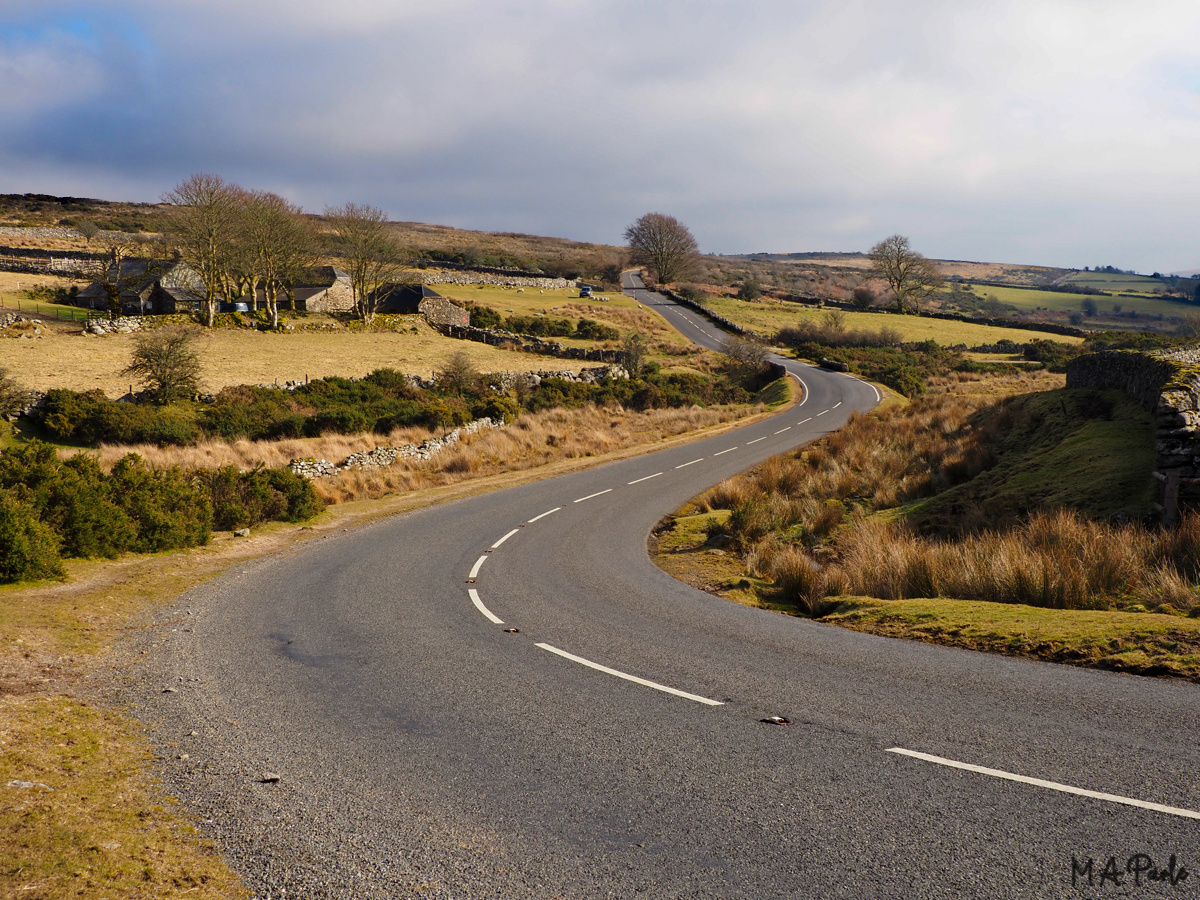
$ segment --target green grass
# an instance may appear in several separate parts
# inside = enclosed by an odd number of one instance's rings
[[[71,321],[85,322],[89,313],[85,310],[66,305],[45,303],[26,299],[15,294],[9,294],[0,299],[0,311],[11,312],[17,312],[46,320]]]
[[[885,327],[897,330],[905,342],[934,340],[943,346],[993,344],[1005,339],[1016,342],[1045,339],[1074,344],[1083,342],[1080,338],[1027,330],[990,326],[955,320],[934,319],[926,317],[845,311],[846,327],[850,329],[875,330]],[[781,301],[745,302],[730,298],[711,298],[705,302],[716,313],[738,324],[768,336],[774,335],[780,329],[804,320],[820,321],[828,312]]]
[[[1105,519],[1121,513],[1136,519],[1151,511],[1155,486],[1150,476],[1155,464],[1153,417],[1120,391],[1106,391],[1099,400],[1093,390],[1063,389],[1018,396],[1007,401],[1005,409],[1012,418],[996,451],[999,460],[994,467],[911,508],[907,516],[924,525],[933,527],[956,520],[967,508],[978,507],[996,524],[1033,510],[1068,508],[1094,519]],[[1105,403],[1111,403],[1111,418],[1105,418]]]
[[[869,598],[844,598],[820,620],[861,631],[1041,660],[1148,675],[1164,675],[1200,681],[1200,619],[1153,613],[1057,610],[1014,604],[965,601],[941,598],[886,601]]]
[[[1087,295],[1012,287],[1002,287],[977,285],[970,292],[981,299],[991,295],[1003,303],[1012,305],[1023,311],[1042,309],[1061,312],[1082,312],[1084,300],[1091,299],[1096,303],[1101,317],[1115,312],[1115,306],[1120,306],[1122,312],[1134,312],[1145,315],[1179,316],[1198,309],[1193,304],[1152,296],[1127,297]]]
[[[1065,283],[1095,288],[1099,290],[1117,292],[1157,292],[1169,290],[1169,285],[1159,279],[1148,276],[1099,272],[1081,272],[1066,278]]]

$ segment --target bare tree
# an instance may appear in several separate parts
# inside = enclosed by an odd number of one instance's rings
[[[888,285],[895,299],[899,312],[919,314],[920,301],[942,285],[943,279],[933,263],[921,254],[911,249],[908,238],[897,233],[873,245],[870,253],[875,271]]]
[[[238,251],[238,221],[244,192],[215,175],[201,173],[192,175],[163,197],[163,201],[173,206],[170,224],[171,231],[181,257],[203,280],[206,290],[205,302],[206,324],[212,327],[220,298],[231,295],[231,275]]]
[[[742,338],[736,335],[730,334],[723,341],[722,350],[730,360],[730,367],[736,370],[744,377],[753,377],[762,373],[767,367],[769,360],[769,351],[762,343]]]
[[[388,219],[383,211],[372,206],[348,203],[342,206],[326,210],[326,220],[331,229],[334,249],[340,255],[343,267],[350,278],[356,313],[363,322],[368,324],[373,320],[381,287],[399,282],[406,276],[405,254],[388,228]]]
[[[622,364],[630,378],[639,378],[642,374],[648,349],[644,338],[640,333],[634,332],[626,335],[622,341]]]
[[[100,230],[98,226],[89,220],[77,222],[76,229],[89,245],[94,237],[96,237]]]
[[[138,256],[146,242],[144,238],[112,234],[106,243],[102,258],[86,261],[82,266],[82,274],[90,280],[98,283],[104,290],[109,317],[114,318],[122,313],[122,295],[145,278],[145,270],[140,267],[129,266],[127,262]]]
[[[242,239],[245,243],[251,276],[249,289],[257,310],[257,287],[260,281],[263,285],[264,297],[273,328],[279,328],[278,301],[281,293],[286,293],[304,269],[315,262],[315,238],[300,209],[274,193],[253,192],[246,195],[243,217]]]
[[[687,227],[674,217],[658,213],[649,213],[642,216],[624,231],[624,237],[630,249],[632,261],[651,270],[655,279],[662,284],[671,284],[687,276],[695,266],[698,249],[697,242]]]
[[[477,394],[481,388],[482,377],[471,358],[465,351],[460,350],[452,354],[435,374],[438,389],[443,392],[455,394],[459,396]]]
[[[201,371],[199,356],[195,346],[196,334],[194,329],[175,327],[164,327],[137,335],[131,361],[121,374],[134,376],[143,384],[156,402],[165,403],[188,398],[198,391]]]

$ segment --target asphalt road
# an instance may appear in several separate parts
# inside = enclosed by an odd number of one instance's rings
[[[715,482],[832,429],[877,400],[869,384],[792,363],[808,390],[803,405],[720,437],[546,481],[432,508],[313,543],[282,559],[262,561],[192,594],[145,639],[152,669],[133,697],[162,752],[164,776],[261,896],[606,897],[1183,897],[1200,895],[1200,695],[1195,686],[1035,663],[870,636],[731,604],[675,582],[649,562],[645,539],[656,520]],[[700,343],[720,342],[713,326],[661,298],[638,294]],[[1126,871],[1165,867],[1175,854],[1174,883]],[[279,784],[258,783],[267,769],[282,775]],[[763,723],[768,716],[790,717],[789,726]]]

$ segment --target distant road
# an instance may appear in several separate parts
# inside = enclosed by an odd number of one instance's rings
[[[153,683],[138,702],[167,758],[169,787],[187,800],[258,891],[373,897],[616,897],[1009,898],[1094,896],[1195,897],[1200,883],[1200,695],[1195,686],[1024,661],[877,637],[736,605],[682,585],[651,564],[645,542],[656,520],[708,487],[770,456],[819,437],[877,402],[875,389],[856,379],[787,362],[807,388],[803,404],[718,437],[533,484],[421,510],[242,569],[187,598],[188,610],[155,634],[154,670],[180,690],[166,695]],[[1078,885],[1090,857],[1094,882],[1111,855],[1124,866],[1138,852],[1164,867],[1173,853],[1194,875],[1174,889],[1125,873],[1120,888]],[[629,280],[627,289],[702,346],[718,346],[722,336],[706,320]],[[257,783],[264,769],[283,775],[278,786]],[[787,727],[760,721],[773,715],[793,719]]]

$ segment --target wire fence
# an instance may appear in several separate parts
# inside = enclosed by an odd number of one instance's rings
[[[61,304],[51,304],[30,300],[9,300],[0,305],[0,311],[9,312],[18,312],[45,319],[54,319],[64,321],[73,321],[87,322],[89,317],[89,310]]]

